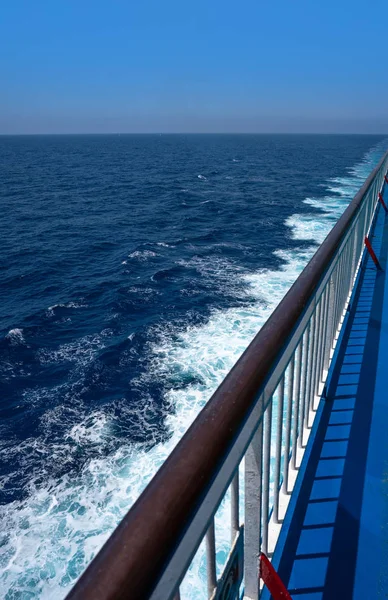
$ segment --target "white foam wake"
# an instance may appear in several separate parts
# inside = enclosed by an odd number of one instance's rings
[[[25,340],[23,334],[23,330],[18,328],[14,328],[16,329],[12,329],[6,334],[6,339],[10,340],[11,345],[19,345],[25,343]]]
[[[367,154],[364,160],[350,171],[348,177],[331,180],[324,197],[307,199],[306,204],[322,211],[292,216],[287,222],[294,239],[311,240],[310,247],[298,250],[275,252],[283,261],[283,266],[275,271],[264,269],[249,275],[236,271],[235,275],[246,283],[246,294],[254,301],[243,308],[235,308],[225,311],[214,311],[206,324],[179,332],[166,328],[157,331],[149,349],[152,357],[148,377],[174,379],[177,375],[193,382],[183,388],[171,389],[165,399],[173,408],[165,418],[171,437],[147,451],[128,443],[106,456],[102,455],[87,462],[79,474],[45,481],[44,485],[31,481],[28,498],[0,507],[1,522],[0,595],[5,598],[27,598],[58,599],[64,596],[182,436],[205,403],[284,295],[344,209],[381,154],[377,149]],[[70,425],[66,438],[80,445],[103,442],[112,432],[112,418],[102,410],[87,417],[77,425]],[[182,586],[182,598],[205,598],[205,554],[201,548]],[[226,555],[229,542],[229,521],[222,507],[217,517],[216,530],[217,543],[220,548],[217,558],[219,569]],[[73,348],[63,347],[55,360],[78,360]],[[78,355],[80,360],[89,360],[95,344],[89,339]],[[57,455],[54,446],[52,459],[65,460],[62,447]],[[144,415],[152,408],[152,398],[144,407]],[[127,406],[127,413],[130,420],[132,407]],[[39,358],[44,361],[49,359],[43,355]]]
[[[47,317],[51,317],[55,316],[56,309],[66,308],[73,309],[82,308],[86,308],[89,306],[88,305],[82,302],[67,302],[69,303],[64,303],[56,304],[47,308],[46,315]]]

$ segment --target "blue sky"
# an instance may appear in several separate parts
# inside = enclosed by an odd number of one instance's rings
[[[108,1],[70,0],[7,0],[2,4],[0,22],[0,133],[224,131],[266,131],[388,132],[388,77],[386,73],[386,3],[381,0],[309,0],[195,0],[112,0]]]

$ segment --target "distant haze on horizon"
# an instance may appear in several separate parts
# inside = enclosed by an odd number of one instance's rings
[[[388,132],[388,79],[384,77],[385,37],[385,2],[374,0],[373,8],[360,0],[327,1],[321,4],[305,0],[295,3],[285,0],[271,4],[256,0],[245,0],[239,4],[226,0],[197,0],[193,2],[146,0],[142,3],[95,1],[56,3],[49,0],[16,0],[3,6],[0,27],[0,134],[77,133],[355,133],[384,134]]]
[[[90,119],[68,119],[64,118],[52,119],[48,122],[44,117],[40,120],[35,118],[27,119],[22,118],[3,122],[0,116],[0,135],[47,134],[184,134],[196,133],[211,134],[338,134],[376,134],[383,135],[388,133],[388,120],[333,120],[317,119],[305,120],[301,119],[227,118],[222,119],[210,118],[197,118],[189,117],[142,118]]]

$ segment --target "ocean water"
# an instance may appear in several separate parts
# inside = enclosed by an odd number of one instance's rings
[[[381,136],[182,135],[168,136],[60,136],[0,137],[0,455],[0,597],[6,599],[63,598],[166,457],[305,265],[388,146],[388,140]],[[188,575],[184,588],[188,597],[203,597],[203,557],[199,557]],[[230,537],[221,520],[217,524],[217,540]]]

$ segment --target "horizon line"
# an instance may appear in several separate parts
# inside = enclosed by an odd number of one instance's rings
[[[259,131],[247,132],[241,131],[219,132],[215,131],[197,132],[188,131],[176,132],[123,132],[84,132],[50,132],[0,133],[0,137],[42,136],[74,136],[89,135],[110,136],[133,135],[158,136],[171,135],[175,136],[182,135],[262,135],[303,135],[307,136],[316,135],[338,135],[349,136],[353,135],[370,136],[388,136],[388,131],[379,133],[373,132],[336,132],[332,131],[328,132],[317,131],[309,132],[278,132],[280,131],[268,132]]]

